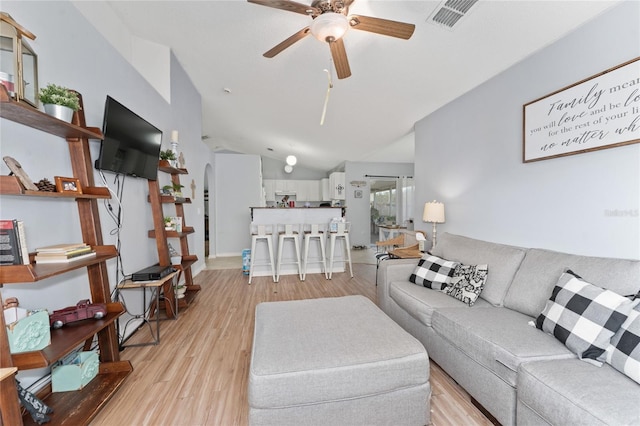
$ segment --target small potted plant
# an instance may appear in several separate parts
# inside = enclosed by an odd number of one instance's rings
[[[175,153],[170,149],[165,149],[167,150],[161,150],[160,153],[160,167],[171,167],[175,161],[176,159]]]
[[[67,122],[71,122],[74,112],[80,109],[80,103],[78,94],[74,91],[64,87],[53,84],[49,84],[41,89],[39,93],[39,99],[43,104],[46,113]]]
[[[172,184],[162,186],[162,190],[163,194],[169,194],[175,197],[182,197],[182,193],[181,190],[184,186],[180,184],[176,183],[172,183]]]
[[[175,231],[175,225],[173,222],[173,218],[171,217],[164,217],[165,230],[170,231]]]

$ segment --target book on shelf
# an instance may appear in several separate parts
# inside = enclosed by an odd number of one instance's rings
[[[37,248],[36,251],[38,253],[65,253],[76,250],[86,248],[90,248],[91,247],[84,243],[68,243],[62,244],[53,245]]]
[[[18,239],[21,253],[22,263],[26,265],[30,263],[29,253],[26,241],[25,227],[24,222],[20,220],[16,220],[18,235]]]
[[[56,257],[69,258],[84,254],[93,251],[90,246],[86,246],[81,248],[73,249],[67,251],[53,252],[37,252],[35,255],[43,257]]]
[[[29,257],[24,230],[24,222],[14,219],[12,220],[0,220],[0,265],[17,265],[29,263]]]
[[[67,263],[81,260],[85,260],[96,256],[96,252],[92,249],[91,251],[79,254],[68,256],[63,255],[57,256],[51,256],[36,254],[35,259],[36,264],[59,263]]]

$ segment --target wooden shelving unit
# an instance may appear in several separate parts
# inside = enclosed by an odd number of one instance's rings
[[[119,351],[115,322],[124,311],[122,304],[111,302],[106,261],[117,256],[116,247],[103,244],[97,199],[111,198],[108,189],[95,186],[88,139],[103,139],[100,129],[87,127],[82,109],[74,115],[73,123],[64,122],[10,98],[4,86],[0,86],[0,116],[4,118],[65,139],[68,146],[74,177],[79,179],[84,194],[42,192],[25,190],[17,178],[10,176],[0,176],[0,196],[15,196],[39,197],[45,200],[57,200],[77,203],[83,241],[93,247],[97,254],[95,258],[64,264],[34,264],[34,252],[30,254],[31,263],[27,265],[0,266],[0,286],[39,281],[82,268],[86,268],[92,302],[107,304],[108,315],[103,319],[72,323],[51,332],[51,344],[42,350],[15,354],[10,353],[4,318],[0,314],[0,406],[1,424],[11,425],[34,424],[29,414],[22,415],[18,400],[14,378],[15,371],[49,366],[81,345],[87,349],[97,334],[100,356],[100,371],[96,378],[80,391],[60,393],[52,393],[49,385],[37,395],[55,410],[48,425],[69,424],[88,424],[121,385],[132,370],[130,362],[119,360]]]
[[[184,204],[192,203],[189,198],[169,196],[161,194],[159,185],[157,180],[148,180],[149,192],[148,200],[151,205],[154,225],[154,229],[148,231],[149,238],[155,239],[158,253],[159,265],[164,266],[171,265],[167,239],[179,239],[182,258],[181,265],[176,265],[184,277],[186,288],[185,297],[178,300],[178,309],[186,308],[192,301],[200,289],[200,285],[194,285],[191,267],[198,259],[196,255],[190,254],[187,235],[195,232],[194,228],[187,226],[184,211]],[[164,221],[164,205],[173,205],[175,209],[175,216],[183,217],[183,225],[182,232],[170,231],[165,230]],[[168,166],[160,162],[159,171],[170,174],[172,183],[180,185],[180,175],[189,174],[186,169]],[[164,289],[166,314],[170,318],[174,316],[171,306],[175,306],[174,292],[168,283]]]

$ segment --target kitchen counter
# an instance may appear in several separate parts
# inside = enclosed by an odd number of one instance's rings
[[[287,208],[265,207],[251,207],[251,225],[273,225],[274,262],[277,262],[278,244],[278,226],[287,224],[300,225],[320,224],[326,227],[332,219],[341,218],[345,215],[345,207],[293,207]],[[345,258],[341,245],[337,243],[333,272],[343,272],[345,266],[344,262]],[[252,253],[256,263],[262,263],[269,259],[265,244],[260,244],[256,249],[256,253]],[[285,244],[282,257],[288,261],[296,257],[292,244]],[[255,266],[253,276],[266,276],[271,274],[269,266]],[[297,274],[297,267],[293,264],[282,264],[281,275]],[[313,242],[310,246],[309,260],[318,258],[320,254],[317,242]],[[321,273],[321,266],[316,263],[311,263],[308,269],[308,273]],[[301,251],[301,257],[305,254]],[[302,246],[302,236],[300,242]]]

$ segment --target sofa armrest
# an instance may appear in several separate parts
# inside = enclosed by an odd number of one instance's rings
[[[389,259],[381,261],[379,265],[377,280],[377,300],[378,306],[384,310],[389,298],[389,284],[394,281],[408,281],[410,276],[414,271],[418,263],[419,259]]]

